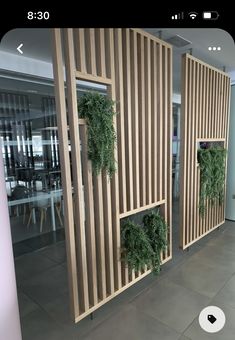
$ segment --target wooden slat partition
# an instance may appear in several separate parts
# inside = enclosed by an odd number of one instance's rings
[[[80,320],[133,284],[151,272],[147,267],[141,272],[131,271],[121,259],[121,242],[120,229],[121,219],[149,209],[159,207],[160,211],[170,226],[167,236],[170,245],[162,255],[163,264],[172,257],[171,230],[171,161],[172,111],[171,107],[172,81],[172,49],[168,44],[141,30],[133,29],[120,29],[86,28],[84,29],[65,29],[63,37],[64,41],[68,112],[68,123],[66,119],[62,56],[60,36],[60,30],[54,30],[54,42],[56,91],[62,171],[70,174],[67,132],[69,128],[71,144],[73,181],[73,194],[72,189],[71,176],[64,174],[63,183],[65,194],[65,219],[72,312],[75,322]],[[117,115],[114,119],[114,126],[117,133],[117,147],[114,152],[117,163],[117,170],[111,181],[104,172],[97,176],[92,173],[92,166],[87,154],[87,128],[85,119],[79,119],[76,85],[77,79],[103,84],[107,86],[107,95],[114,100]]]
[[[180,246],[184,249],[188,247],[195,242],[219,226],[224,223],[225,213],[224,215],[225,203],[212,205],[208,200],[206,203],[206,211],[205,216],[200,216],[199,211],[200,171],[197,161],[197,153],[199,142],[222,142],[223,146],[227,148],[228,138],[228,123],[230,92],[230,79],[227,74],[211,66],[186,53],[182,58],[182,102],[181,125],[180,176],[180,214],[181,236]]]

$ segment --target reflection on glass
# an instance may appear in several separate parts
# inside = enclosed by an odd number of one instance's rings
[[[4,71],[0,76],[0,134],[5,173],[6,186],[11,223],[13,243],[43,233],[58,229],[63,227],[63,202],[60,163],[58,133],[53,80],[10,72]],[[103,85],[78,80],[77,85],[77,94],[78,100],[86,91],[96,91],[107,95],[107,88]]]
[[[0,130],[1,144],[4,163],[6,186],[11,222],[13,243],[36,235],[63,227],[63,200],[61,184],[61,178],[58,135],[56,119],[55,99],[53,92],[53,82],[48,80],[19,75],[4,71],[0,78]]]
[[[172,152],[172,163],[173,161],[172,168],[172,172],[173,184],[172,182],[173,198],[175,199],[179,198],[179,165],[180,145],[180,104],[174,103],[173,103],[173,131]]]

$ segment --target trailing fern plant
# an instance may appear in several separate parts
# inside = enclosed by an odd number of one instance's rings
[[[122,253],[122,259],[128,266],[130,270],[134,270],[138,271],[142,269],[146,266],[149,268],[151,268],[154,274],[158,274],[160,270],[161,260],[161,252],[166,249],[167,245],[167,238],[168,226],[163,217],[160,216],[159,213],[151,212],[144,216],[143,221],[143,227],[129,220],[124,222],[121,227]]]
[[[93,173],[97,175],[103,170],[107,171],[108,174],[111,178],[116,169],[116,162],[114,156],[114,150],[116,142],[116,135],[113,124],[113,116],[116,114],[114,110],[114,102],[106,96],[95,92],[88,92],[81,97],[79,101],[78,108],[79,114],[81,118],[85,118],[87,120],[88,130],[88,158],[91,160],[92,164]]]
[[[153,251],[153,254],[151,258],[151,266],[155,274],[159,273],[160,269],[161,261],[161,252],[166,249],[167,245],[168,245],[167,238],[168,226],[166,222],[162,216],[157,212],[157,213],[152,211],[144,216],[143,221],[144,229],[149,241]]]
[[[207,199],[213,204],[217,202],[221,205],[224,200],[224,191],[225,171],[226,149],[218,146],[207,149],[198,149],[198,160],[200,168],[200,185],[199,208],[200,215],[204,215],[206,208],[206,201]]]
[[[128,266],[130,270],[138,271],[144,269],[145,265],[150,266],[152,261],[153,251],[146,234],[141,226],[136,224],[130,220],[126,220],[121,226],[122,251],[122,259]]]

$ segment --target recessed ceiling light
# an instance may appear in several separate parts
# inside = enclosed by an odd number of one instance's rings
[[[212,49],[212,47],[208,47],[208,50],[211,51]]]

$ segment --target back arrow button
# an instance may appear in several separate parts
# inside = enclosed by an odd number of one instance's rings
[[[21,54],[23,54],[23,51],[20,49],[23,47],[23,43],[21,43],[17,48],[18,52]]]

